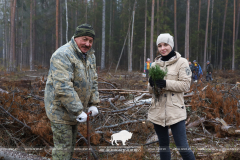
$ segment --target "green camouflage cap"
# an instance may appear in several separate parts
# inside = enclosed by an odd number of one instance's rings
[[[84,36],[88,36],[93,38],[94,40],[95,36],[95,33],[91,25],[84,23],[86,24],[82,24],[77,27],[76,30],[74,34],[74,38]]]

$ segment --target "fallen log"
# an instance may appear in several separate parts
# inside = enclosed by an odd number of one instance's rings
[[[7,93],[8,95],[8,92],[0,88],[0,93]]]
[[[106,111],[101,111],[104,113],[105,112],[109,112],[114,113],[123,112],[128,110],[136,106],[142,105],[145,103],[143,102],[141,103],[135,104],[129,107],[122,109],[118,110]]]
[[[207,138],[205,137],[201,137],[203,138],[194,138],[193,141],[196,142],[201,142]]]
[[[95,129],[96,130],[108,128],[113,128],[124,124],[135,123],[148,121],[145,119],[138,119],[140,120],[136,120],[126,121],[121,123],[108,126],[102,126]]]
[[[236,135],[237,134],[240,134],[240,130],[235,130]]]
[[[218,118],[214,119],[222,124],[221,129],[222,131],[227,132],[227,133],[232,135],[235,134],[235,128],[233,126],[229,126],[222,118],[220,119],[217,117]]]
[[[186,126],[186,129],[198,126],[199,125],[206,120],[204,119],[206,118],[200,118],[200,119],[195,121],[191,123]]]
[[[145,93],[141,95],[137,97],[136,97],[132,100],[130,100],[124,103],[125,105],[129,105],[130,104],[135,103],[145,96],[147,94]]]
[[[149,93],[149,91],[136,90],[132,90],[118,89],[98,89],[98,91],[110,91],[123,92],[128,92],[141,93]]]
[[[0,159],[3,159],[1,158],[8,160],[24,160],[28,159],[31,160],[29,159],[40,160],[50,160],[50,158],[43,157],[31,154],[26,153],[26,152],[16,150],[18,149],[10,148],[6,148],[0,147]]]

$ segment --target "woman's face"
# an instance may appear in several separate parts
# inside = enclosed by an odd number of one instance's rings
[[[172,49],[170,45],[166,43],[162,43],[164,42],[158,44],[158,50],[162,56],[166,56],[170,53]]]

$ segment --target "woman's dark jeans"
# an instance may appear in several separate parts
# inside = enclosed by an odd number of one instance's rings
[[[170,126],[171,128],[171,129],[175,143],[183,159],[184,160],[195,160],[194,154],[193,153],[189,147],[187,140],[186,133],[185,122],[184,120]],[[159,125],[155,124],[154,123],[154,128],[157,134],[159,141],[160,149],[159,147],[160,153],[160,159],[163,160],[169,160],[171,159],[171,155],[169,145],[169,139],[168,126],[163,127]]]

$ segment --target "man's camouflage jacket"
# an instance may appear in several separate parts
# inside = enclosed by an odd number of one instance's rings
[[[87,53],[86,60],[84,59],[83,54],[78,47],[73,36],[71,40],[66,44],[62,46],[54,52],[50,60],[50,68],[46,84],[45,91],[44,100],[46,112],[48,117],[52,122],[73,125],[77,124],[76,118],[83,110],[85,108],[91,105],[96,105],[99,101],[99,97],[97,77],[96,68],[96,60],[93,49],[90,49]]]

